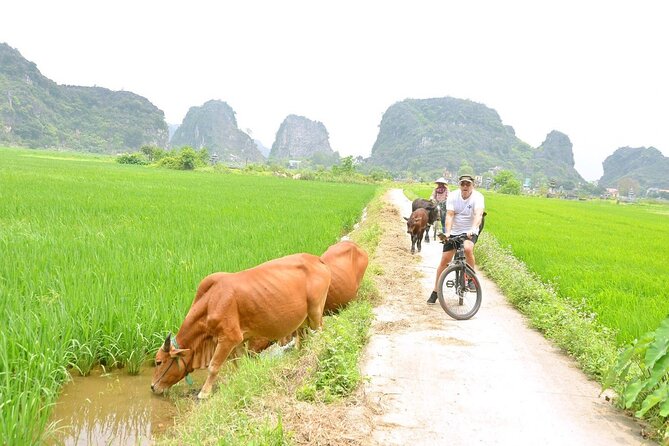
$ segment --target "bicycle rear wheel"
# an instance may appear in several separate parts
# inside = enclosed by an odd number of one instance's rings
[[[440,275],[437,286],[438,299],[442,308],[448,315],[457,320],[464,320],[469,319],[475,315],[480,307],[482,299],[482,294],[479,279],[470,268],[460,265],[451,265]]]

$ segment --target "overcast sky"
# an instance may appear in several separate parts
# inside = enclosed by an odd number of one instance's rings
[[[505,124],[513,127],[518,137],[536,148],[553,129],[567,134],[573,144],[576,168],[589,181],[602,176],[602,161],[620,147],[655,147],[669,156],[669,26],[663,1],[570,1],[466,0],[456,1],[365,1],[361,0],[257,1],[145,1],[48,1],[22,0],[4,2],[0,10],[0,40],[19,50],[25,58],[35,63],[43,75],[60,84],[96,86],[139,93],[165,112],[167,123],[180,124],[189,108],[213,99],[225,100],[235,111],[239,127],[269,147],[286,115],[295,114],[324,123],[329,133],[331,147],[342,155],[370,155],[384,110],[398,101],[449,96],[476,101],[496,110]]]

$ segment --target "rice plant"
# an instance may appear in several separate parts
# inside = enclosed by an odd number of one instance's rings
[[[174,171],[117,164],[107,157],[0,148],[0,306],[5,317],[0,328],[0,444],[29,444],[37,442],[48,418],[49,406],[70,371],[86,375],[97,362],[107,367],[124,367],[132,374],[157,349],[168,330],[175,333],[189,308],[200,279],[215,271],[238,271],[281,256],[303,251],[319,255],[352,227],[375,192],[373,185],[310,182],[275,177]]]

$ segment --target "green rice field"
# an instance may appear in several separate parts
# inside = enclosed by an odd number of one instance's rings
[[[501,246],[506,247],[545,282],[550,283],[559,295],[586,309],[605,326],[614,330],[621,345],[655,329],[669,313],[669,206],[654,204],[617,204],[613,201],[601,200],[574,201],[533,197],[504,195],[481,190],[485,197],[487,216],[485,229],[495,236]],[[431,187],[419,186],[409,189],[418,196],[429,197]]]
[[[200,279],[215,271],[237,271],[289,253],[308,252],[318,255],[352,228],[376,190],[374,185],[345,184],[304,181],[268,176],[176,171],[118,164],[108,157],[0,148],[0,305],[3,316],[0,328],[0,444],[36,444],[45,430],[50,408],[69,372],[88,374],[93,366],[122,367],[133,373],[155,352],[169,330],[176,333],[189,307]]]

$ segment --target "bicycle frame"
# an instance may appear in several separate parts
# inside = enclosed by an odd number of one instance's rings
[[[465,273],[462,275],[462,269],[456,271],[456,278],[455,289],[461,301],[467,289],[468,278],[475,275],[475,271],[466,262],[466,257],[464,251],[464,241],[467,240],[466,236],[460,235],[461,236],[454,237],[450,239],[455,247],[455,254],[453,259],[448,266],[452,266],[456,265],[464,268]]]

